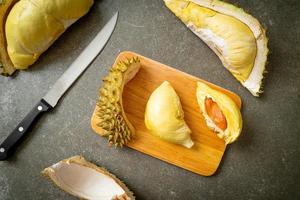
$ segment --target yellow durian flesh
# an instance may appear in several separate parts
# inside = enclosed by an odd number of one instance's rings
[[[21,0],[15,4],[8,15],[5,25],[5,32],[7,43],[7,52],[13,64],[16,69],[26,69],[36,61],[43,52],[47,50],[56,39],[74,22],[79,18],[88,12],[93,3],[93,0]]]
[[[165,81],[151,94],[146,106],[145,117],[145,126],[149,129],[151,133],[157,136],[166,141],[182,145],[190,149],[193,145],[193,142],[190,137],[191,131],[184,120],[184,115],[180,101],[180,100],[174,89],[169,82]]]
[[[224,65],[233,75],[238,80],[255,96],[259,96],[264,71],[268,52],[266,35],[264,30],[258,21],[250,15],[244,12],[243,10],[224,2],[216,0],[164,0],[168,8],[178,17],[199,37],[216,53]]]
[[[210,87],[204,83],[198,81],[197,86],[196,96],[197,98],[198,104],[208,126],[215,131],[220,138],[224,139],[226,144],[229,144],[235,141],[239,136],[241,132],[242,128],[242,116],[240,110],[234,101],[230,97],[225,94]],[[205,102],[206,98],[211,98],[215,102],[216,102],[226,119],[227,127],[224,131],[218,127],[216,125],[206,112]]]
[[[12,75],[16,70],[14,67],[12,62],[11,61],[7,52],[6,46],[7,46],[5,34],[5,24],[7,17],[8,14],[11,8],[18,0],[7,0],[3,1],[4,0],[0,1],[0,75],[7,76]]]

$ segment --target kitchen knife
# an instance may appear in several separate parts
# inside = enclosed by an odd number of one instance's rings
[[[6,160],[13,152],[25,134],[27,134],[32,126],[41,115],[46,112],[55,107],[59,100],[63,95],[83,72],[100,52],[104,47],[113,32],[117,22],[118,16],[118,11],[102,29],[70,66],[56,82],[48,92],[36,105],[26,116],[3,142],[0,146],[0,161]]]

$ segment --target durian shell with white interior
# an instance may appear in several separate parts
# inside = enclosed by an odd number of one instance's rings
[[[161,85],[154,90],[150,96],[146,106],[145,113],[145,124],[148,130],[153,134],[166,141],[174,143],[179,144],[188,148],[191,148],[194,144],[190,137],[191,131],[184,119],[184,114],[179,97],[174,89],[168,81],[164,81]]]
[[[37,0],[4,0],[0,5],[0,26],[0,61],[2,64],[0,71],[1,74],[11,75],[16,69],[26,69],[31,65],[36,62],[40,55],[47,50],[60,35],[72,24],[88,12],[94,1],[92,0]]]
[[[98,200],[116,200],[120,199],[129,200],[134,200],[135,198],[130,190],[126,186],[126,185],[115,176],[107,171],[106,169],[97,166],[87,161],[81,156],[76,156],[63,160],[49,167],[45,168],[42,172],[43,175],[53,181],[54,184],[64,191],[72,195],[81,199]]]
[[[196,97],[201,111],[205,119],[207,124],[213,131],[217,133],[218,137],[224,139],[225,143],[229,144],[237,140],[242,130],[242,116],[240,110],[234,101],[230,97],[225,94],[210,87],[202,82],[197,82],[197,86]],[[224,131],[217,126],[209,116],[206,111],[205,102],[206,98],[211,98],[215,102],[216,102],[226,119],[227,127]]]
[[[164,0],[167,7],[188,26],[188,28],[200,38],[215,52],[222,62],[225,68],[229,70],[235,78],[255,96],[259,96],[262,92],[261,87],[266,64],[268,51],[267,44],[268,40],[266,36],[265,31],[259,21],[241,9],[233,5],[217,0]]]

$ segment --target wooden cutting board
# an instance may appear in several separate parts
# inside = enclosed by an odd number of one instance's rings
[[[239,96],[229,91],[205,81],[193,76],[132,52],[121,52],[116,60],[115,64],[122,60],[136,56],[140,57],[141,63],[141,69],[133,79],[125,86],[123,94],[123,103],[125,112],[129,120],[136,129],[136,134],[134,138],[127,146],[141,152],[196,173],[201,175],[208,176],[213,175],[217,169],[224,153],[226,146],[223,140],[217,137],[217,135],[208,128],[200,111],[196,98],[196,82],[201,81],[207,83],[212,87],[223,92],[232,98],[240,108],[241,106],[241,100]],[[180,98],[184,112],[186,122],[192,131],[191,137],[194,142],[194,146],[190,149],[174,144],[166,142],[150,134],[146,128],[144,122],[144,117],[145,107],[149,97],[154,90],[165,80],[169,81],[176,91]],[[99,134],[99,128],[97,124],[99,120],[94,111],[91,123],[94,131]]]

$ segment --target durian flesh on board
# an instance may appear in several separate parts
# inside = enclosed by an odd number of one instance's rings
[[[213,130],[217,135],[219,137],[224,140],[227,145],[237,140],[242,130],[242,117],[240,109],[236,103],[228,96],[224,93],[214,89],[210,87],[206,84],[202,82],[197,82],[197,88],[196,95],[197,99],[201,112],[205,119],[207,126]]]
[[[191,131],[184,119],[184,113],[181,104],[180,99],[175,90],[172,86],[168,81],[164,81],[163,83],[152,92],[147,103],[145,110],[145,125],[149,131],[160,139],[173,143],[181,145],[187,148],[191,148],[194,144],[190,137]]]
[[[267,44],[268,40],[266,36],[265,31],[259,21],[236,6],[217,0],[164,0],[167,7],[194,33],[200,38],[215,52],[222,62],[225,68],[230,71],[235,78],[255,96],[259,96],[262,91],[262,82],[266,64],[268,51]]]
[[[133,138],[125,146],[161,160],[201,175],[208,176],[214,174],[220,163],[226,147],[224,140],[219,138],[218,135],[209,129],[203,116],[200,111],[196,96],[197,82],[200,81],[205,83],[214,89],[224,93],[234,101],[239,109],[241,106],[241,100],[239,96],[229,91],[183,72],[133,52],[122,52],[117,57],[114,65],[122,61],[127,61],[129,58],[138,57],[140,62],[140,67],[139,71],[132,80],[125,84],[122,96],[122,104],[127,118],[135,129]],[[191,131],[190,136],[194,143],[193,148],[189,148],[160,139],[149,131],[145,125],[145,111],[148,100],[154,90],[166,80],[169,82],[175,90],[180,100],[184,114],[184,118]],[[91,120],[91,126],[95,133],[103,136],[103,131],[99,125],[100,121],[98,114],[99,106],[96,104]]]

